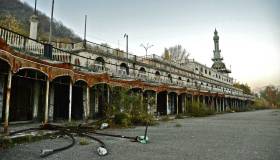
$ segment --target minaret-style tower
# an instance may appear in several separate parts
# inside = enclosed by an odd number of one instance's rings
[[[34,13],[30,18],[30,27],[29,38],[37,40],[38,30],[38,24],[39,20],[38,19],[36,5],[37,7],[37,0],[35,0],[35,4]]]
[[[217,61],[222,61],[223,59],[220,54],[221,50],[219,48],[219,38],[217,30],[215,29],[213,40],[214,40],[214,46],[215,50],[213,51],[214,53],[214,58],[212,59],[214,62]]]
[[[214,63],[213,62],[212,68],[218,70],[219,72],[226,73],[231,73],[231,71],[227,69],[226,68],[225,64],[221,61],[223,61],[223,57],[222,59],[220,52],[221,54],[221,50],[219,48],[219,38],[217,30],[215,28],[213,40],[214,40],[214,51],[213,49],[214,57],[213,56],[212,60]]]

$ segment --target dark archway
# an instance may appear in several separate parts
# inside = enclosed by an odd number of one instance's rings
[[[167,114],[176,114],[177,112],[177,93],[173,92],[169,93],[168,101],[169,99],[168,105],[170,106],[166,107],[169,109],[167,109],[169,113]]]
[[[156,81],[160,81],[160,76],[161,76],[159,71],[156,71],[155,74],[155,79]]]
[[[143,67],[142,66],[139,70],[140,73],[146,73],[146,69]]]
[[[97,57],[95,60],[95,66],[97,71],[101,70],[104,71],[105,69],[105,60],[101,57]]]
[[[172,78],[171,74],[168,74],[168,79],[172,84]]]
[[[121,71],[125,71],[125,74],[128,75],[129,75],[129,68],[127,64],[125,63],[121,63],[120,65],[120,69]]]
[[[68,76],[63,76],[55,78],[52,82],[52,84],[54,92],[53,98],[54,96],[53,105],[53,118],[55,121],[64,120],[68,119],[69,113],[69,89],[71,78]]]
[[[186,100],[186,95],[184,92],[182,95],[181,93],[178,97],[178,113],[180,114],[184,112],[185,112]]]
[[[85,102],[83,101],[87,98],[85,97],[86,95],[87,83],[83,81],[78,81],[73,85],[72,100],[72,108],[71,115],[72,119],[77,120],[82,120],[84,115],[84,108]]]
[[[17,72],[17,73],[13,75],[12,79],[11,94],[9,116],[9,121],[26,121],[37,120],[42,121],[44,116],[45,93],[46,83],[48,77],[43,73],[39,71],[32,69],[22,69]]]
[[[160,115],[166,115],[167,113],[167,93],[168,95],[167,91],[162,91],[164,92],[159,92],[157,95],[157,113]]]
[[[146,108],[148,113],[152,115],[156,114],[156,110],[157,106],[155,106],[156,102],[155,103],[156,98],[155,95],[156,97],[156,92],[152,90],[145,90],[143,93],[143,95],[144,103],[147,108]]]
[[[92,91],[93,95],[92,93],[91,102],[92,100],[93,104],[90,110],[91,110],[92,113],[90,114],[94,117],[92,118],[101,118],[105,116],[105,111],[107,106],[108,108],[110,92],[109,85],[107,84],[101,83],[103,84],[95,84],[97,85],[93,86]]]

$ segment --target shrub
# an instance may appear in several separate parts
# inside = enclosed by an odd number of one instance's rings
[[[257,110],[264,109],[268,109],[269,107],[270,109],[269,104],[265,99],[261,98],[257,98],[252,107],[253,108]]]
[[[198,102],[193,102],[191,106],[190,104],[189,110],[189,114],[196,117],[202,117],[210,115],[213,115],[215,113],[214,110],[212,110],[209,106],[208,108],[205,104]]]
[[[126,127],[130,126],[131,125],[131,121],[129,115],[126,113],[117,113],[114,118],[114,123],[121,126]]]

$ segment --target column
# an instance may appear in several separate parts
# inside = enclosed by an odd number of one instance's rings
[[[186,101],[186,94],[184,94],[182,98],[182,106],[181,104],[182,108],[182,113],[184,114],[185,113]]]
[[[49,109],[48,106],[49,108],[49,82],[50,84],[49,79],[47,79],[46,83],[45,98],[45,109],[44,113],[45,111],[44,118],[44,123],[48,123],[48,117],[49,111],[48,113]]]
[[[89,113],[88,115],[89,111],[88,113],[89,108],[88,110],[89,101],[89,97],[88,99],[89,95],[89,87],[87,86],[85,87],[83,87],[83,119],[85,120],[89,119],[88,118]]]
[[[109,105],[110,101],[110,89],[108,84],[107,86],[107,102]]]
[[[4,133],[8,133],[8,127],[9,119],[9,115],[10,99],[11,88],[12,76],[12,71],[9,71],[8,74],[7,88],[6,97],[5,112],[4,127]]]
[[[167,95],[169,95],[167,91],[166,100],[166,106],[167,116],[169,113],[169,96]]]
[[[205,105],[205,96],[204,95],[202,96],[203,100],[203,104]]]
[[[213,109],[213,96],[209,96],[210,102],[210,107],[212,111]]]
[[[72,106],[72,83],[70,79],[69,90],[69,110],[68,121],[71,122],[71,118]]]
[[[179,112],[179,106],[178,103],[179,105],[178,99],[179,101],[179,97],[176,93],[176,113],[178,116]]]
[[[87,120],[89,118],[90,110],[90,88],[91,87],[87,86],[86,91],[86,116],[85,116]]]
[[[218,97],[215,98],[216,102],[216,106],[215,104],[216,108],[216,112],[219,112],[219,106],[218,101]]]
[[[35,81],[33,91],[34,89],[33,94],[34,92],[33,108],[33,120],[36,121],[38,116],[38,108],[39,104],[40,92],[40,83],[37,81]]]
[[[154,113],[158,112],[157,109],[157,98],[158,94],[159,93],[155,92],[155,102],[154,109]]]
[[[99,94],[98,96],[99,92],[98,94],[97,90],[96,88],[94,96],[95,98],[94,97],[95,101],[94,106],[94,110],[93,114],[100,112],[99,111]],[[122,113],[123,109],[123,107],[121,110]]]
[[[222,98],[222,109],[224,113],[225,110],[225,98]]]
[[[53,121],[54,111],[54,91],[55,93],[54,86],[52,85],[50,85],[48,91],[49,89],[48,98],[49,96],[48,109],[48,122],[52,122]]]

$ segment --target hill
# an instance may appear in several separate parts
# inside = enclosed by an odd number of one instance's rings
[[[33,15],[34,11],[34,9],[26,3],[24,3],[19,0],[0,0],[0,26],[7,28],[27,36],[29,35],[29,30],[30,24],[29,20],[32,15]],[[81,38],[75,34],[72,30],[63,25],[62,22],[57,22],[59,21],[54,20],[53,27],[53,40],[59,42],[76,42],[81,41]],[[43,13],[37,10],[38,14],[39,21],[38,32],[38,39],[43,41],[47,41],[48,40],[49,30],[50,18]]]

